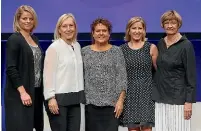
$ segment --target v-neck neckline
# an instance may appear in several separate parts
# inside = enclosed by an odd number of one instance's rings
[[[19,32],[18,32],[22,37],[25,42],[26,42],[26,46],[28,47],[31,52],[32,52],[32,50],[29,43],[28,43],[23,35]],[[43,54],[42,48],[41,48],[37,42],[38,41],[34,41],[36,40],[34,39],[32,34],[31,33],[31,37],[41,51],[41,54]]]

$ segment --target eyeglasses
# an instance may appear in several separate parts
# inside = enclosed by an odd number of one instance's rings
[[[179,23],[175,20],[168,20],[164,22],[164,25],[177,25]]]

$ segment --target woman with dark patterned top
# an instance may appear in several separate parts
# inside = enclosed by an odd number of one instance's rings
[[[128,85],[127,92],[125,100],[124,110],[122,114],[120,124],[128,128],[129,131],[151,131],[155,121],[154,116],[154,102],[151,97],[152,95],[153,82],[152,75],[153,77],[152,71],[152,67],[156,68],[156,61],[158,53],[157,47],[153,44],[147,42],[145,37],[146,33],[146,25],[144,20],[140,17],[132,17],[129,21],[126,27],[126,32],[125,39],[129,42],[120,46],[122,50],[125,58],[128,80]]]
[[[122,51],[119,47],[111,45],[109,42],[110,35],[112,27],[109,21],[105,19],[100,18],[95,20],[94,20],[91,26],[91,30],[93,39],[93,44],[85,47],[82,50],[83,59],[84,67],[84,77],[86,100],[87,105],[85,109],[86,123],[86,131],[118,131],[118,126],[119,124],[118,119],[122,112],[123,108],[123,104],[127,86],[127,80],[126,75],[125,62]]]

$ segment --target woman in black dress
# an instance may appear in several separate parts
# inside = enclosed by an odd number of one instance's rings
[[[125,105],[123,113],[121,119],[121,125],[128,127],[128,131],[151,131],[153,126],[154,126],[154,102],[152,101],[151,94],[153,85],[152,80],[152,68],[153,66],[156,70],[156,60],[158,53],[156,46],[147,42],[145,37],[146,33],[146,25],[144,20],[140,17],[134,17],[129,20],[129,21],[126,27],[126,34],[125,38],[128,43],[121,45],[121,48],[123,52],[125,58],[127,73],[128,83],[128,87],[125,101]]]

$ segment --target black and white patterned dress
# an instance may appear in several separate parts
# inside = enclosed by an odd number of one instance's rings
[[[152,86],[152,59],[150,55],[150,48],[151,44],[149,42],[145,42],[142,48],[138,49],[131,49],[128,45],[128,44],[121,45],[121,48],[123,52],[125,59],[127,73],[128,83],[127,91],[124,108],[123,114],[121,116],[120,121],[120,125],[130,128],[133,128],[141,126],[146,126],[153,127],[154,125],[154,103],[151,98]]]

